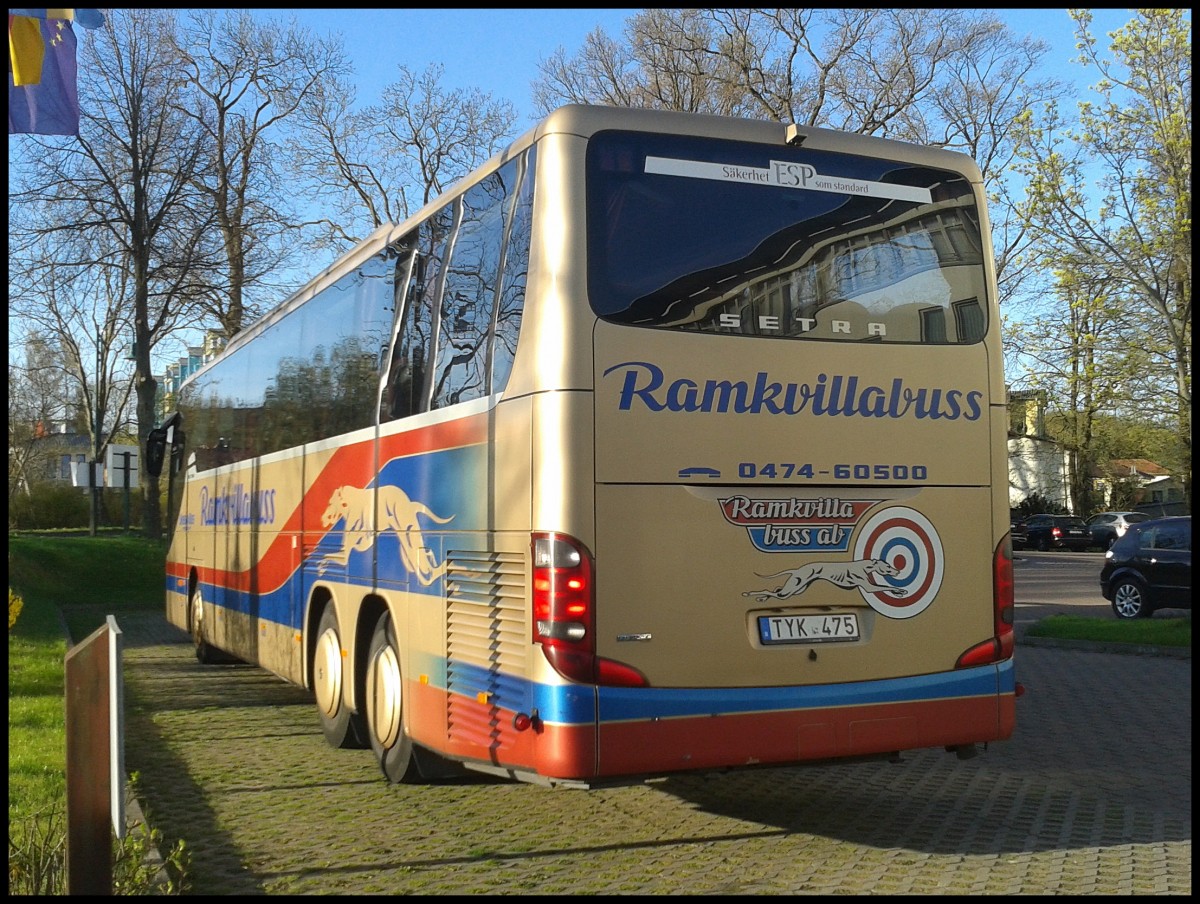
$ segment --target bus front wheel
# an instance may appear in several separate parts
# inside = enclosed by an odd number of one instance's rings
[[[202,664],[212,664],[220,661],[218,651],[205,640],[203,624],[203,604],[202,595],[198,584],[192,592],[189,604],[188,619],[190,630],[194,645],[196,658]]]
[[[374,630],[369,650],[366,680],[366,711],[370,744],[385,776],[392,783],[417,783],[421,778],[412,742],[405,730],[403,722],[403,684],[396,635],[389,614],[385,612],[379,619]]]
[[[343,650],[335,609],[331,604],[326,606],[319,624],[313,668],[313,687],[318,713],[326,741],[331,747],[344,749],[365,747],[362,718],[346,706],[343,695]]]

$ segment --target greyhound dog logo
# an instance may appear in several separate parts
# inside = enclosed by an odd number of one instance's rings
[[[446,562],[437,563],[431,550],[425,547],[419,515],[439,524],[449,523],[454,516],[443,518],[433,513],[424,503],[412,501],[400,487],[389,485],[378,487],[379,520],[376,525],[373,497],[375,489],[344,486],[334,490],[322,518],[322,525],[327,529],[344,520],[341,550],[324,555],[318,564],[318,573],[323,573],[330,564],[346,565],[351,553],[365,551],[374,541],[376,529],[395,533],[398,540],[402,562],[423,586],[429,586],[446,572]]]
[[[754,596],[759,603],[772,599],[783,600],[802,593],[817,581],[827,581],[842,589],[856,589],[865,593],[903,596],[907,594],[907,590],[887,584],[876,584],[871,576],[896,577],[900,572],[887,562],[880,559],[861,559],[847,562],[825,562],[809,563],[794,569],[758,576],[766,578],[788,575],[782,586],[774,590],[765,589],[745,592],[743,596]]]

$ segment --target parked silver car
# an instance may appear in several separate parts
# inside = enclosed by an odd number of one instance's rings
[[[1099,512],[1091,517],[1086,522],[1093,544],[1107,551],[1117,539],[1124,535],[1130,525],[1150,520],[1151,516],[1140,512],[1128,511]]]

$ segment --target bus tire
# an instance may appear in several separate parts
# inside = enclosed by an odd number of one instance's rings
[[[392,783],[415,783],[422,780],[413,744],[404,727],[403,696],[403,681],[395,631],[388,613],[384,612],[376,623],[369,649],[366,677],[366,716],[370,744],[385,777]]]
[[[319,624],[313,664],[313,688],[318,714],[326,742],[332,747],[339,749],[360,749],[366,746],[364,738],[364,721],[360,715],[352,712],[345,704],[343,694],[344,670],[339,626],[334,607],[331,602],[325,607]]]
[[[193,590],[190,598],[188,610],[188,622],[197,660],[202,664],[213,664],[221,661],[218,651],[205,640],[203,625],[203,602],[199,584]]]

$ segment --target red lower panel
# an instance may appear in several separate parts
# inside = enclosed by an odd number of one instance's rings
[[[884,753],[900,750],[960,745],[1010,736],[1014,719],[1014,702],[1011,696],[1002,699],[957,699],[845,707],[815,710],[732,715],[607,724],[600,731],[600,777],[659,773],[683,770],[786,763]]]
[[[1015,698],[1010,695],[997,699],[958,699],[843,707],[815,710],[682,718],[606,724],[599,731],[599,769],[597,765],[597,732],[593,726],[542,725],[518,732],[511,711],[460,697],[449,708],[446,692],[426,684],[407,684],[411,736],[415,741],[449,757],[478,761],[557,779],[590,780],[713,768],[792,763],[957,745],[1010,737],[1015,721]]]
[[[578,780],[593,779],[596,774],[596,728],[592,725],[536,725],[520,732],[514,725],[512,711],[456,695],[450,706],[445,691],[426,684],[406,682],[406,691],[409,710],[409,732],[414,741],[451,758],[474,760],[554,778]]]

